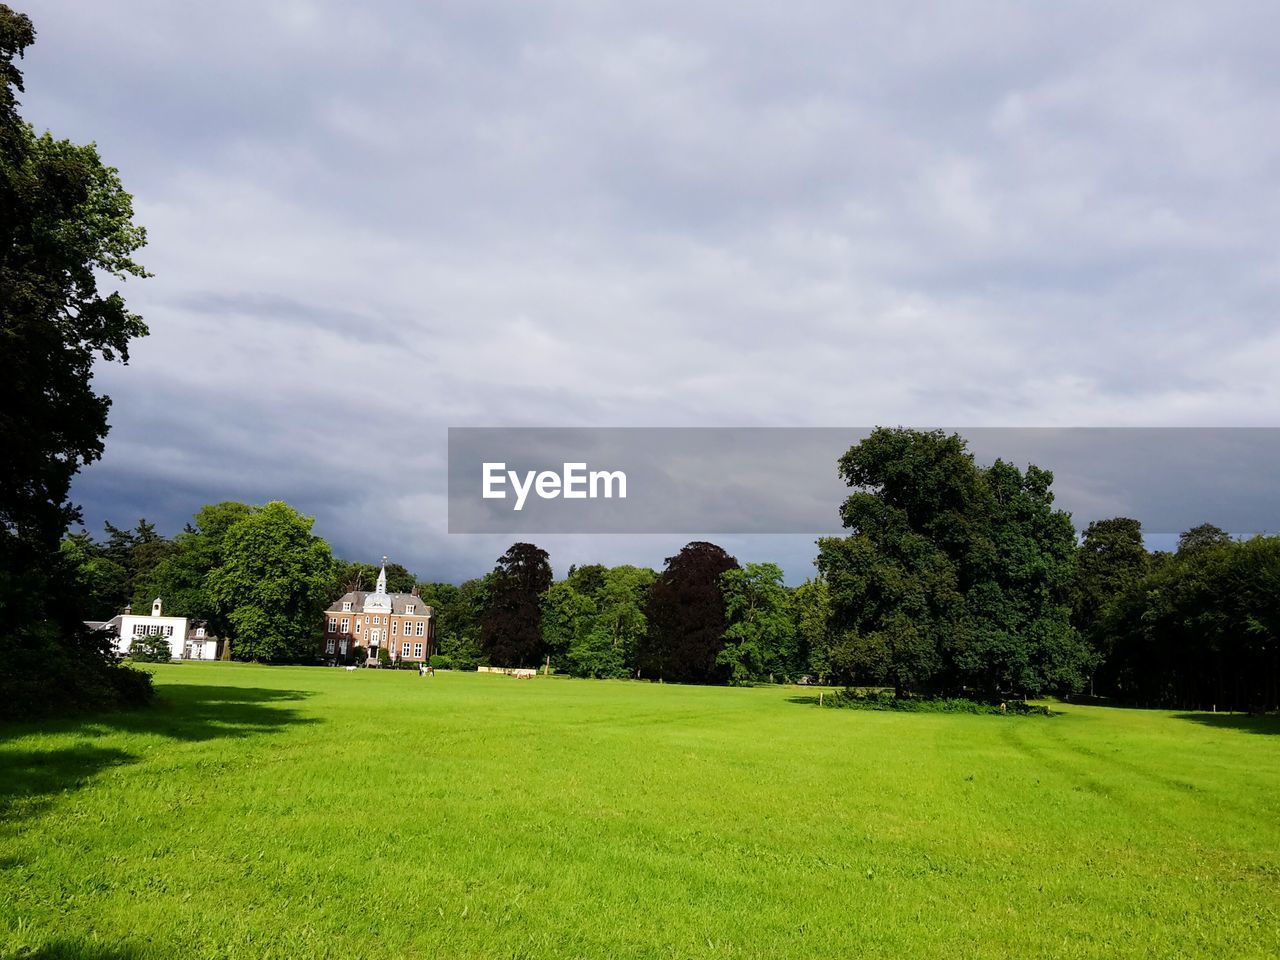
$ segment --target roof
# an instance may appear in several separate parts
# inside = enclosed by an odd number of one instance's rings
[[[428,615],[433,614],[433,608],[417,595],[405,593],[385,594],[391,599],[391,613],[405,615],[406,606],[411,604],[415,606],[414,615]],[[345,594],[329,605],[326,612],[343,613],[343,603],[351,602],[351,612],[362,612],[366,598],[374,596],[373,591],[353,591]]]
[[[117,615],[111,619],[106,621],[84,621],[84,624],[93,632],[113,630],[118,632],[121,622],[122,615]]]

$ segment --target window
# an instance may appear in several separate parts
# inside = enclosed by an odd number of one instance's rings
[[[355,624],[355,631],[358,635],[361,631],[361,622],[358,618]]]
[[[346,634],[350,632],[350,622],[349,618],[342,618],[341,622],[340,633]]]
[[[326,647],[326,652],[330,654],[334,653],[335,649],[335,641],[332,639],[328,639]]]
[[[380,616],[373,616],[373,622],[376,626],[381,624],[381,620]]]
[[[409,642],[403,642],[401,652],[404,657],[409,656],[410,650],[410,646]]]
[[[133,630],[133,636],[142,636],[146,634],[146,624],[135,624]]]
[[[420,637],[425,635],[425,621],[418,621],[416,625],[416,636]]]
[[[345,638],[339,642],[339,649],[341,654],[344,655],[347,653],[348,646],[348,642]]]
[[[405,615],[413,615],[415,608],[415,604],[407,604],[405,610]]]
[[[391,621],[391,635],[394,636],[397,634],[398,621]]]
[[[163,628],[165,637],[171,637],[173,633],[173,626],[166,626]]]
[[[196,630],[196,638],[205,638],[205,627],[198,627]]]
[[[337,618],[328,618],[328,632],[332,633],[336,632],[337,628]]]
[[[342,607],[342,612],[350,612],[352,609],[352,602],[348,601],[344,601]]]
[[[414,656],[420,659],[423,655],[423,645],[417,642],[414,646]]]

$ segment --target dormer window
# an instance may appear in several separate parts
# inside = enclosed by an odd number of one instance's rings
[[[205,638],[205,627],[198,627],[196,630],[196,638]]]
[[[344,601],[342,605],[342,612],[350,612],[352,609],[352,601]]]
[[[413,615],[415,608],[415,604],[407,604],[405,610],[406,615]]]

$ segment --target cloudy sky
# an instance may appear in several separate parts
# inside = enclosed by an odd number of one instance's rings
[[[135,196],[153,278],[124,288],[152,329],[127,366],[102,366],[97,382],[114,400],[107,454],[74,487],[90,527],[147,516],[172,533],[205,501],[285,499],[310,514],[341,555],[367,560],[389,553],[426,577],[460,579],[486,570],[510,538],[446,535],[445,430],[451,426],[868,425],[1276,425],[1280,420],[1280,249],[1280,9],[1273,3],[570,3],[82,3],[27,4],[40,35],[26,59],[25,116],[61,136],[95,142]],[[555,562],[661,562],[685,537],[544,538]],[[743,559],[783,559],[792,579],[806,575],[808,538],[721,539]]]

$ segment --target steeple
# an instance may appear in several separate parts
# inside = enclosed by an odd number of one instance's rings
[[[375,591],[378,594],[386,594],[387,581],[386,572],[386,566],[388,558],[384,555],[381,569],[378,578]]]

